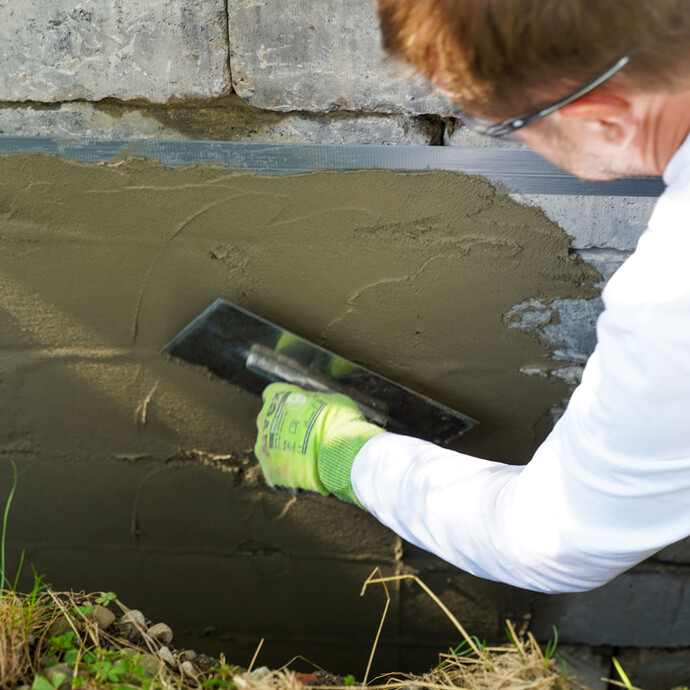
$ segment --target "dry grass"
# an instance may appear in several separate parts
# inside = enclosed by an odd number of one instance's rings
[[[150,637],[142,627],[136,644],[119,636],[117,626],[103,631],[91,617],[80,612],[86,604],[95,602],[98,595],[53,592],[44,588],[37,594],[25,596],[0,589],[0,690],[12,690],[23,683],[31,686],[38,674],[45,673],[40,664],[41,656],[55,653],[54,637],[68,632],[80,652],[75,670],[68,672],[76,680],[79,667],[83,676],[88,653],[118,655],[125,650],[134,651],[158,662],[156,668],[149,671],[145,686],[151,690],[201,690],[209,687],[224,690],[303,690],[304,678],[287,668],[259,673],[250,673],[262,648],[260,644],[248,669],[229,665],[222,656],[217,667],[191,678],[182,667],[182,654],[177,656],[177,669],[158,659],[161,643]],[[355,687],[373,690],[569,690],[585,688],[574,680],[566,677],[551,654],[545,654],[530,633],[519,634],[508,621],[509,644],[502,647],[485,647],[467,633],[450,611],[422,581],[411,575],[383,578],[377,568],[363,585],[362,594],[372,585],[381,585],[388,595],[388,583],[406,579],[414,580],[446,614],[464,641],[463,647],[440,655],[437,667],[428,673],[420,675],[393,673],[370,680],[368,676],[391,600],[388,596],[365,676]],[[116,683],[90,676],[81,681],[82,690],[114,687]],[[116,599],[109,608],[119,607],[122,613],[129,610]],[[134,683],[125,687],[139,688],[142,684]],[[324,689],[335,686],[311,686]]]
[[[46,628],[50,626],[52,614],[42,601],[29,597],[22,597],[10,590],[0,590],[0,690],[9,690],[22,683],[30,682],[35,675],[34,662],[31,650],[38,635],[44,634]]]
[[[412,689],[445,690],[460,688],[464,690],[564,690],[579,689],[585,687],[566,676],[558,666],[552,655],[545,656],[532,634],[518,635],[511,621],[506,621],[511,645],[497,648],[485,647],[479,644],[476,638],[471,637],[452,613],[424,582],[414,575],[383,577],[377,567],[363,584],[362,595],[370,584],[381,584],[384,588],[387,599],[365,677],[366,682],[381,631],[391,600],[386,583],[404,580],[414,580],[446,615],[464,640],[464,652],[458,651],[440,655],[440,662],[434,670],[427,674],[417,676],[397,674],[383,686],[391,690],[397,688]]]

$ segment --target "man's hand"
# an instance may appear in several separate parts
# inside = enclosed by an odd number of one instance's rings
[[[344,395],[307,392],[292,384],[274,383],[266,388],[263,395],[264,405],[257,419],[258,434],[255,450],[268,485],[304,489],[326,495],[332,493],[342,499],[360,505],[351,487],[350,472],[356,455],[368,440],[384,430],[367,422],[354,401]]]

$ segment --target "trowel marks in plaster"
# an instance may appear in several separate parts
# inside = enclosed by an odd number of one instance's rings
[[[167,458],[183,449],[212,454],[245,453],[252,447],[257,400],[195,370],[161,358],[159,348],[215,298],[224,297],[325,346],[471,415],[483,423],[458,446],[467,451],[505,461],[527,461],[545,431],[543,414],[567,392],[561,381],[521,374],[520,369],[550,365],[549,352],[530,335],[504,327],[502,314],[525,299],[594,298],[597,273],[569,251],[569,238],[537,209],[519,206],[482,179],[442,172],[407,174],[382,171],[328,172],[269,178],[208,165],[168,169],[155,162],[133,159],[110,164],[77,164],[46,155],[0,157],[0,355],[2,359],[0,448],[55,458],[142,457]]]

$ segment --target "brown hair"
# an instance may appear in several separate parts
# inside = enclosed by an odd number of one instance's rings
[[[407,61],[456,101],[475,113],[509,117],[559,97],[603,70],[629,49],[637,48],[636,58],[615,78],[627,88],[638,90],[674,88],[681,83],[686,86],[690,75],[690,8],[687,0],[378,0],[384,47],[390,53]]]

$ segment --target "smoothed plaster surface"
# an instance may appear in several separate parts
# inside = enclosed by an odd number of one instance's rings
[[[142,159],[83,165],[42,154],[0,157],[0,459],[16,459],[21,473],[10,532],[10,547],[28,549],[28,557],[59,586],[115,589],[130,606],[148,606],[198,646],[213,642],[220,651],[251,650],[261,636],[268,636],[265,662],[282,663],[281,652],[290,648],[326,665],[342,663],[342,643],[360,638],[362,619],[373,635],[380,606],[358,603],[362,580],[376,564],[391,572],[404,572],[407,545],[354,507],[316,496],[294,500],[264,487],[251,453],[258,400],[196,369],[164,359],[159,348],[218,296],[229,300],[478,419],[482,424],[458,442],[458,449],[507,462],[526,462],[550,426],[549,410],[567,394],[567,385],[557,377],[524,375],[561,366],[533,333],[507,328],[502,317],[517,303],[597,297],[599,275],[570,250],[570,238],[538,209],[518,205],[482,179],[441,172],[409,174],[368,171],[265,177],[208,165],[171,169]],[[442,576],[474,635],[501,638],[503,615],[527,611],[526,595],[458,573]],[[422,613],[426,604],[414,592],[395,599],[400,610],[385,631],[383,648],[392,655],[411,642],[428,651],[448,635]],[[433,558],[416,555],[411,569],[439,567]],[[9,477],[4,460],[1,497]]]

